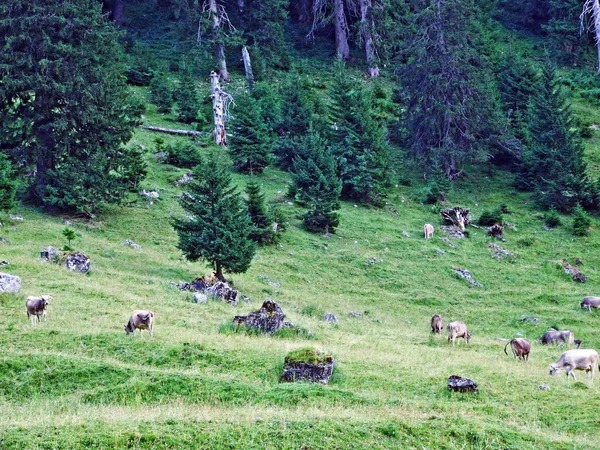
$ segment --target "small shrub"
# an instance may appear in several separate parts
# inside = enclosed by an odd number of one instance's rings
[[[502,207],[500,207],[492,211],[484,211],[481,215],[478,220],[478,224],[481,226],[491,226],[497,223],[500,224],[503,222]]]
[[[174,145],[167,146],[166,152],[168,153],[167,162],[168,163],[177,167],[184,168],[194,168],[200,163],[201,158],[199,149],[192,143],[177,143]]]
[[[591,219],[590,217],[581,206],[580,204],[577,204],[574,215],[573,224],[573,231],[576,236],[586,236],[589,234],[589,230],[591,223]]]
[[[562,224],[561,221],[560,217],[557,210],[553,207],[551,207],[549,211],[545,214],[544,221],[545,221],[545,225],[550,228],[554,228],[559,226]]]
[[[528,237],[524,237],[517,241],[517,245],[520,247],[530,247],[536,244],[537,240],[534,237],[530,236],[526,236]]]
[[[64,237],[68,240],[68,245],[64,246],[63,249],[65,251],[70,251],[74,250],[70,247],[71,241],[75,239],[76,235],[75,231],[67,227],[63,229],[62,233]]]

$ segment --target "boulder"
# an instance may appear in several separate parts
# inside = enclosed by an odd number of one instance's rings
[[[451,375],[448,379],[448,387],[449,391],[462,392],[469,392],[478,393],[478,387],[476,383],[472,380],[455,375]]]
[[[545,390],[550,391],[550,389],[551,389],[549,384],[542,384],[537,388],[540,390]]]
[[[475,287],[482,287],[482,285],[474,279],[469,271],[465,269],[459,267],[455,267],[452,269],[454,269],[458,277],[461,278],[465,279],[471,285]]]
[[[126,245],[131,247],[137,250],[141,250],[141,246],[134,242],[128,239],[121,243],[121,245]]]
[[[207,295],[199,292],[197,292],[193,294],[193,299],[194,303],[201,303],[199,304],[207,303],[208,298]]]
[[[280,382],[290,382],[303,381],[314,382],[322,384],[327,384],[333,373],[334,363],[334,358],[329,354],[317,350],[313,348],[302,348],[293,351],[288,354],[284,361],[283,373],[280,378]]]
[[[78,252],[71,252],[65,253],[62,257],[62,264],[69,270],[85,274],[90,270],[90,265],[91,261],[87,256],[82,253]]]
[[[323,318],[324,321],[336,323],[338,322],[337,317],[332,313],[326,313]]]
[[[9,214],[9,218],[12,220],[17,221],[22,221],[24,220],[22,216],[18,215]]]
[[[259,310],[251,312],[246,315],[239,315],[234,317],[233,322],[235,326],[243,325],[247,327],[254,328],[266,333],[273,334],[284,326],[284,321],[285,315],[277,303],[269,298],[267,298]]]
[[[50,247],[43,248],[40,253],[40,257],[47,260],[51,262],[56,262],[58,261],[60,257],[60,252],[52,246],[48,246]]]
[[[21,280],[19,276],[12,275],[5,273],[0,273],[0,293],[16,294],[20,291],[21,285]]]
[[[220,299],[235,306],[239,303],[240,291],[235,289],[231,288],[227,282],[218,281],[218,282],[212,285],[205,289],[205,293],[212,296]]]

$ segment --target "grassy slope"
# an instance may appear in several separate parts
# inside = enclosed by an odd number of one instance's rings
[[[232,277],[241,291],[255,302],[234,307],[214,301],[199,306],[169,284],[207,273],[209,268],[184,261],[175,246],[176,236],[168,222],[171,214],[180,212],[173,196],[180,191],[171,183],[186,171],[151,164],[151,174],[141,187],[159,190],[162,199],[149,209],[141,199],[126,207],[110,207],[92,222],[70,218],[79,237],[72,245],[92,256],[93,270],[84,277],[38,259],[42,246],[62,246],[63,217],[51,217],[31,208],[21,207],[25,222],[6,222],[2,230],[10,244],[0,244],[1,259],[11,261],[4,271],[22,276],[22,295],[0,297],[0,448],[366,448],[596,448],[599,421],[596,410],[600,388],[580,378],[577,383],[547,376],[548,364],[555,361],[564,349],[542,347],[534,342],[530,362],[521,364],[502,354],[503,339],[521,334],[533,342],[550,326],[572,329],[588,348],[600,348],[597,330],[600,318],[578,308],[581,296],[598,293],[600,234],[575,240],[567,226],[547,232],[525,196],[509,189],[511,174],[474,171],[449,195],[450,203],[470,206],[475,216],[504,202],[514,214],[506,217],[519,231],[507,230],[505,247],[516,254],[516,263],[491,259],[484,230],[471,229],[471,237],[450,248],[437,229],[433,241],[422,239],[423,223],[439,224],[439,215],[429,206],[420,204],[416,186],[395,188],[389,200],[401,213],[343,205],[339,230],[329,238],[302,231],[297,208],[283,204],[291,216],[290,229],[278,246],[260,249],[248,273]],[[257,308],[267,295],[279,303],[291,321],[314,331],[313,340],[222,334],[218,329],[235,315]],[[309,344],[332,353],[338,363],[330,386],[281,385],[277,382],[286,352]],[[447,320],[465,320],[474,336],[470,346],[448,347],[444,337],[430,337],[428,323],[432,313],[439,313]],[[132,309],[149,308],[157,313],[155,339],[125,337],[122,327]],[[32,327],[25,317],[23,296],[52,293],[48,324]],[[448,393],[445,385],[450,373],[471,377],[481,385],[478,397]],[[550,260],[581,258],[589,283],[577,285]],[[270,198],[285,190],[289,175],[270,169],[259,179]],[[453,266],[468,268],[484,288],[473,288],[453,275]],[[134,139],[151,153],[154,134],[139,130]],[[338,326],[321,321],[322,313],[334,312],[340,320]],[[142,246],[141,252],[119,244],[129,238]],[[524,314],[541,319],[536,326],[521,321]],[[551,383],[551,392],[537,390],[540,383]],[[349,310],[363,312],[363,318],[348,317]],[[364,263],[370,256],[382,260],[370,266]],[[264,275],[281,286],[271,286],[258,275]],[[157,123],[159,118],[150,111],[147,122]],[[247,177],[235,175],[236,182],[242,187]]]

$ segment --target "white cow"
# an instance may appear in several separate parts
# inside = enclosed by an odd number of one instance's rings
[[[430,224],[425,224],[424,227],[424,235],[425,239],[430,239],[433,235],[434,231],[434,227]]]
[[[586,296],[580,304],[581,308],[588,308],[589,312],[591,313],[591,308],[595,308],[600,309],[600,297],[592,296]]]
[[[154,314],[152,311],[140,310],[134,310],[131,315],[128,323],[124,326],[126,334],[133,333],[135,337],[135,330],[139,329],[140,336],[143,329],[147,329],[151,337],[153,336]]]
[[[448,334],[448,343],[452,342],[453,347],[454,346],[456,339],[462,337],[465,341],[468,344],[472,335],[468,331],[466,326],[464,322],[460,321],[450,322],[447,326]]]
[[[553,375],[560,370],[566,370],[567,379],[571,375],[575,381],[574,370],[586,370],[586,379],[591,374],[592,383],[594,377],[595,367],[598,362],[598,354],[596,350],[590,349],[577,349],[567,351],[562,354],[556,363],[550,365],[550,375]]]

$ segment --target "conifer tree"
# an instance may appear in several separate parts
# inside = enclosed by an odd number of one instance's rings
[[[293,177],[299,201],[309,209],[302,219],[308,231],[319,232],[333,232],[339,223],[339,216],[335,211],[340,208],[338,199],[341,191],[341,183],[337,175],[335,160],[325,140],[311,128],[301,143],[301,153],[293,160],[294,172]]]
[[[181,81],[179,88],[175,90],[174,94],[177,101],[178,119],[187,124],[197,121],[198,115],[201,105],[199,95],[196,86],[196,80],[191,76],[185,76]]]
[[[163,74],[152,78],[149,86],[151,95],[150,98],[151,102],[157,106],[157,110],[159,113],[166,114],[170,113],[173,105],[173,90],[167,78]]]
[[[341,198],[364,203],[381,204],[390,181],[388,149],[384,139],[384,131],[375,120],[373,103],[369,94],[356,83],[351,80],[342,63],[338,61],[336,69],[336,75],[331,90],[332,105],[331,110],[331,120],[334,124],[332,133],[333,151],[338,159],[340,178],[342,182]]]
[[[122,49],[119,43],[119,34],[101,10],[101,3],[87,0],[71,0],[58,2],[50,0],[17,0],[9,2],[0,2],[0,116],[0,149],[19,161],[24,170],[36,172],[30,194],[45,205],[88,212],[104,202],[118,202],[132,184],[127,168],[140,157],[122,145],[130,139],[134,128],[139,122],[140,109],[128,101],[129,95],[123,76]]]
[[[11,164],[6,154],[0,153],[0,211],[8,211],[15,206],[14,198],[16,190],[16,182],[14,179],[14,172]]]
[[[173,225],[179,236],[178,248],[183,251],[188,260],[208,262],[213,265],[217,279],[224,281],[223,270],[233,273],[243,273],[249,268],[256,249],[256,244],[250,238],[253,228],[240,194],[236,192],[236,188],[231,186],[231,177],[225,165],[212,154],[206,161],[202,161],[193,171],[193,180],[186,185],[187,191],[180,199],[180,204],[187,213],[187,217],[173,219]]]
[[[251,180],[247,185],[245,191],[248,197],[246,201],[249,216],[254,228],[250,236],[254,241],[260,244],[272,242],[274,236],[273,225],[274,219],[267,209],[264,203],[264,195],[261,191],[259,184],[255,181]]]
[[[529,143],[523,154],[522,169],[523,179],[526,186],[534,191],[534,198],[541,207],[548,208],[553,206],[560,211],[571,211],[579,201],[588,208],[595,202],[594,196],[586,175],[586,166],[583,160],[583,145],[574,132],[570,130],[572,124],[570,109],[560,91],[560,87],[555,77],[555,68],[547,61],[543,66],[539,82],[529,107],[528,116],[528,127]]]
[[[252,97],[248,95],[240,96],[236,101],[236,112],[232,122],[233,135],[229,146],[234,168],[239,171],[246,173],[260,173],[269,165],[270,156],[271,140],[262,118],[258,102]]]

